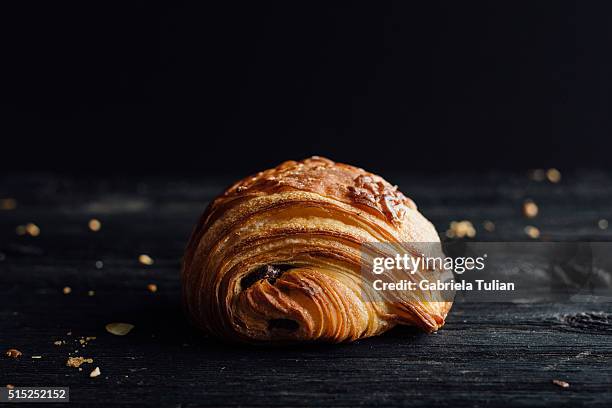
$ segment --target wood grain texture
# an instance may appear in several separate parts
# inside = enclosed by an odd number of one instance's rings
[[[385,335],[347,345],[269,348],[234,346],[203,337],[187,323],[180,308],[178,269],[189,232],[208,201],[230,183],[231,178],[187,178],[176,176],[135,179],[73,178],[45,175],[18,175],[0,178],[0,198],[11,197],[19,201],[16,210],[0,211],[0,349],[17,348],[23,352],[21,359],[0,358],[0,386],[71,386],[71,400],[79,405],[156,403],[160,406],[481,406],[492,405],[515,406],[610,406],[612,402],[612,340],[610,336],[611,304],[456,304],[445,327],[435,335],[426,335],[409,328],[398,328]],[[443,233],[451,220],[468,219],[474,222],[480,240],[525,240],[523,228],[527,223],[538,226],[546,240],[612,240],[612,232],[597,228],[599,218],[612,219],[612,177],[602,172],[565,173],[561,184],[531,182],[524,174],[469,174],[386,177],[416,201],[420,209]],[[105,332],[105,324],[115,321],[131,322],[136,328],[123,338]],[[540,215],[529,223],[521,216],[521,202],[528,196],[540,206]],[[95,359],[81,371],[64,366],[69,353]],[[34,221],[42,230],[39,237],[16,236],[15,226]],[[101,220],[103,229],[95,233],[88,230],[87,223],[92,216]],[[147,253],[156,261],[150,267],[137,263],[140,253]],[[486,218],[495,222],[497,231],[489,233],[480,226]],[[77,340],[82,336],[97,336],[83,348]],[[554,378],[570,382],[568,390],[552,384]],[[90,379],[88,373],[98,365],[103,375]],[[146,290],[149,282],[159,285],[156,294]],[[71,286],[72,294],[63,295],[62,287]],[[56,340],[66,340],[67,345],[54,346]],[[95,267],[99,259],[105,264],[101,270]]]

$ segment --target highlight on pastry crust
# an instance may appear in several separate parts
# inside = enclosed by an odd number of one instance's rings
[[[442,327],[452,303],[434,291],[418,291],[396,295],[391,300],[374,290],[361,272],[363,258],[362,247],[368,243],[385,243],[391,256],[399,251],[412,253],[417,250],[404,243],[433,243],[431,251],[441,253],[439,237],[431,223],[419,213],[415,203],[382,178],[358,168],[318,157],[297,161],[288,161],[235,183],[208,206],[193,232],[185,254],[182,272],[183,301],[186,311],[196,325],[212,335],[231,340],[254,343],[279,342],[348,342],[382,333],[397,325],[413,325],[431,333]],[[451,274],[446,271],[435,271],[441,276]],[[419,279],[419,272],[411,279]]]

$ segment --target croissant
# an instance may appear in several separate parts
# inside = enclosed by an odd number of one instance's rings
[[[369,242],[387,242],[392,248],[414,242],[434,243],[433,252],[441,251],[439,237],[432,224],[418,212],[414,202],[380,177],[358,168],[318,157],[297,161],[289,161],[235,183],[209,205],[193,232],[185,253],[181,276],[184,308],[193,322],[207,333],[226,339],[251,343],[322,342],[348,342],[380,334],[397,325],[413,325],[431,333],[442,327],[453,301],[426,290],[403,294],[389,302],[366,281],[361,273],[362,245]],[[442,276],[449,271],[437,271]]]

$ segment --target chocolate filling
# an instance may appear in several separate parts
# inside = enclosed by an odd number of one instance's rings
[[[271,284],[274,284],[276,280],[286,271],[293,267],[290,265],[280,264],[282,265],[264,265],[243,277],[241,281],[241,288],[244,290],[248,288],[257,282],[263,279],[267,279]]]
[[[295,320],[287,319],[273,319],[269,321],[268,329],[271,330],[277,329],[279,330],[294,331],[298,329],[299,328],[299,324]]]

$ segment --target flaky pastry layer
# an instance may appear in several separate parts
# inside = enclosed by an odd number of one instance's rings
[[[390,299],[373,289],[362,273],[363,256],[362,245],[370,243],[388,243],[388,257],[402,251],[412,251],[405,243],[438,243],[429,255],[440,256],[439,237],[431,223],[419,213],[414,202],[380,177],[358,168],[318,157],[313,157],[302,161],[290,161],[237,182],[210,204],[193,232],[184,257],[182,280],[184,305],[193,322],[207,332],[219,337],[244,342],[347,342],[379,334],[399,324],[417,326],[428,332],[437,331],[442,325],[453,302],[444,301],[436,292],[423,291],[403,294]],[[438,271],[441,279],[450,272]],[[411,279],[420,279],[416,273]]]

